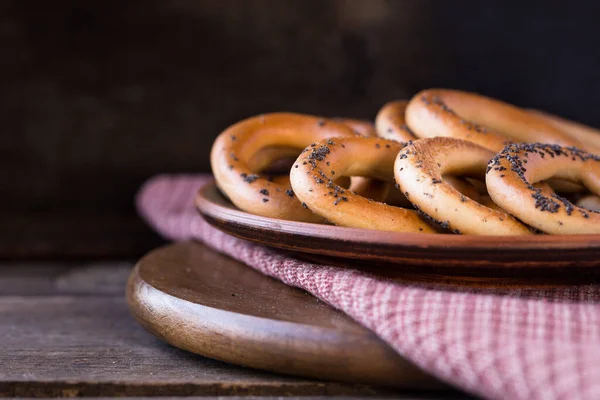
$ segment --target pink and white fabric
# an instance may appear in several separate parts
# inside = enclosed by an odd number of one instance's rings
[[[161,235],[173,240],[196,239],[250,266],[287,284],[302,288],[342,311],[373,331],[403,356],[437,377],[468,392],[490,399],[600,399],[600,289],[593,284],[553,293],[553,299],[544,298],[549,292],[541,292],[525,298],[514,295],[497,295],[437,290],[387,281],[356,270],[313,264],[288,257],[274,250],[227,235],[212,227],[199,216],[192,203],[199,187],[209,180],[209,176],[174,176],[162,175],[149,180],[138,193],[137,204],[139,212]]]

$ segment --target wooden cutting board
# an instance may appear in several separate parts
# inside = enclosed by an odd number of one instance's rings
[[[443,384],[420,370],[397,354],[371,332],[304,291],[284,285],[198,243],[187,242],[170,245],[153,251],[140,260],[130,276],[127,291],[128,303],[135,318],[150,332],[176,347],[208,357],[240,365],[281,373],[321,379],[397,387],[422,388],[442,388]]]

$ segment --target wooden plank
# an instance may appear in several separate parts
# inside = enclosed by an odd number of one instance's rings
[[[130,315],[124,296],[125,281],[129,275],[131,262],[114,262],[22,263],[0,264],[0,396],[36,397],[113,396],[323,396],[392,396],[396,398],[445,398],[458,393],[440,392],[391,391],[362,385],[343,384],[295,378],[239,367],[181,351],[156,339],[137,324]]]
[[[0,260],[50,260],[93,259],[138,258],[148,251],[165,242],[135,215],[114,214],[102,215],[69,213],[71,214],[0,214]]]
[[[365,386],[330,383],[292,378],[234,366],[181,351],[165,344],[154,338],[134,322],[122,297],[100,297],[46,296],[32,297],[0,296],[0,341],[2,348],[0,355],[0,396],[72,396],[217,395],[300,395],[349,394],[370,395],[390,393],[389,391]]]
[[[125,283],[132,267],[132,263],[128,261],[93,261],[89,262],[16,262],[0,264],[0,296],[14,295],[25,296],[74,295],[88,296],[93,295],[115,295],[120,296],[124,295]]]

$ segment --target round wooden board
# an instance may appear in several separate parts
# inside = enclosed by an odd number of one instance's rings
[[[371,332],[302,290],[290,287],[263,275],[240,263],[197,243],[187,242],[167,246],[153,251],[140,260],[130,276],[127,291],[128,303],[135,318],[150,332],[176,347],[208,357],[236,364],[275,372],[328,380],[408,388],[440,388],[444,385],[405,360]]]
[[[600,235],[585,235],[485,236],[441,234],[397,233],[282,220],[258,216],[239,210],[221,194],[213,181],[201,188],[196,198],[196,204],[199,211],[207,221],[219,229],[236,236],[273,247],[303,253],[330,257],[336,259],[367,261],[371,263],[392,264],[407,269],[415,266],[422,273],[427,267],[439,273],[478,276],[482,274],[503,276],[528,275],[544,275],[555,272],[565,272],[571,277],[581,274],[586,276],[600,271]]]

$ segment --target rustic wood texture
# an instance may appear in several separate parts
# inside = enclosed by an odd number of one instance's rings
[[[66,213],[57,214],[47,213],[15,214],[0,214],[0,260],[34,260],[57,260],[80,259],[78,260],[127,258],[134,260],[161,244],[165,241],[155,233],[137,216],[125,214],[110,214],[106,215],[87,213],[82,215]]]
[[[82,262],[46,261],[24,262],[20,261],[11,263],[6,262],[0,263],[0,296],[24,297],[48,297],[57,296],[80,297],[86,296],[109,297],[120,297],[124,296],[126,280],[131,272],[132,263],[127,261],[96,261]]]
[[[593,282],[600,266],[600,235],[577,235],[567,236],[549,235],[496,237],[471,235],[400,233],[339,227],[330,225],[305,223],[262,217],[241,211],[222,195],[213,182],[201,188],[196,198],[196,204],[200,212],[209,223],[226,232],[245,239],[302,254],[325,256],[330,263],[356,264],[364,261],[406,271],[435,272],[446,275],[517,276],[521,275],[547,277],[553,273],[566,275],[568,284],[576,279]]]
[[[128,287],[128,300],[133,313],[137,320],[152,333],[177,347],[210,357],[236,364],[301,376],[350,382],[413,388],[440,388],[440,383],[405,360],[372,333],[305,292],[285,285],[225,256],[219,254],[198,243],[180,243],[155,250],[140,260],[132,274]]]
[[[124,292],[127,277],[131,271],[131,264],[124,262],[84,263],[32,263],[0,264],[0,396],[34,397],[117,396],[296,396],[392,396],[396,398],[429,398],[455,396],[457,392],[430,393],[426,395],[412,391],[392,391],[371,386],[336,383],[289,377],[236,366],[195,355],[170,346],[152,336],[135,322],[127,307]]]

